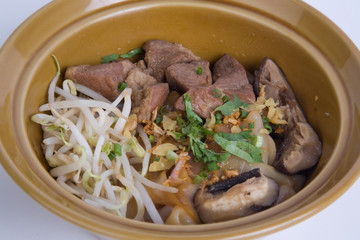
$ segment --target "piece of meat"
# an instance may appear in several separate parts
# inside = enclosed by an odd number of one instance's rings
[[[129,71],[127,78],[125,80],[128,88],[129,86],[132,90],[132,97],[131,95],[132,103],[132,109],[131,113],[136,114],[139,122],[146,120],[150,120],[152,112],[156,107],[160,108],[164,103],[169,93],[169,88],[167,83],[162,84],[158,84],[157,80],[153,77],[148,74],[142,69],[138,67],[136,67]]]
[[[248,85],[242,88],[238,89],[231,89],[219,87],[212,85],[207,87],[197,87],[193,88],[186,92],[190,97],[192,101],[192,105],[195,113],[201,117],[206,119],[210,117],[211,112],[215,110],[215,108],[224,104],[222,98],[222,96],[228,96],[230,100],[233,100],[235,95],[241,100],[245,102],[250,103],[255,100],[254,94],[252,90],[252,86]],[[183,96],[181,96],[176,102],[174,106],[176,110],[185,111],[185,106],[183,103]],[[222,93],[221,97],[214,97],[214,90],[216,89],[220,90]]]
[[[211,72],[209,67],[210,65],[208,61],[202,60],[194,61],[188,63],[177,63],[173,64],[167,68],[165,72],[166,80],[171,88],[181,93],[183,93],[194,87],[211,85],[212,81]],[[198,73],[198,68],[202,69],[201,70],[201,74]]]
[[[196,87],[192,88],[186,92],[192,100],[192,105],[196,114],[203,118],[207,118],[210,117],[210,113],[217,107],[223,104],[222,97],[226,95],[230,100],[234,99],[235,94],[239,99],[248,103],[251,103],[255,101],[255,96],[252,85],[248,81],[245,69],[243,67],[238,61],[229,55],[226,54],[218,60],[214,65],[213,74],[213,78],[215,82],[213,85],[204,87]],[[175,109],[184,111],[185,107],[183,103],[183,96],[175,104]],[[221,97],[214,97],[214,90],[215,88],[221,91],[222,95]]]
[[[225,95],[229,97],[229,99],[233,99],[235,94],[240,100],[241,100],[248,103],[252,103],[255,101],[255,97],[254,93],[253,88],[250,84],[246,84],[240,88],[232,88],[216,87],[221,90],[222,90],[223,95]],[[216,86],[215,84],[214,86]]]
[[[152,85],[154,85],[158,83],[155,78],[151,76],[145,72],[141,68],[137,67],[130,70],[127,77],[125,80],[126,84],[127,82],[127,87],[130,87],[133,91],[134,92],[145,89],[146,88]],[[132,94],[135,95],[135,94],[136,93]]]
[[[215,88],[214,86],[209,86],[207,87],[197,87],[193,88],[186,92],[190,97],[192,101],[192,105],[195,113],[201,117],[206,118],[210,117],[210,113],[217,107],[223,104],[222,98],[218,98],[214,97],[213,92]],[[181,96],[175,103],[174,107],[177,110],[185,111],[185,106],[183,103],[183,96]]]
[[[260,86],[259,79],[255,76],[258,75],[258,70],[254,72],[256,73],[254,74],[247,72],[247,75],[250,83],[252,84],[253,88],[256,98],[259,96],[260,92]]]
[[[257,72],[256,77],[260,83],[260,87],[265,86],[265,98],[272,98],[276,101],[279,101],[279,105],[284,111],[285,116],[284,118],[287,122],[282,133],[278,135],[279,139],[277,139],[277,155],[273,165],[279,170],[288,174],[293,174],[312,167],[318,162],[322,151],[322,144],[317,134],[307,121],[305,116],[299,104],[291,87],[282,71],[272,59],[265,58]]]
[[[129,71],[136,66],[128,60],[119,61],[97,65],[92,66],[88,65],[71,66],[66,69],[65,75],[65,79],[70,79],[77,83],[81,84],[93,90],[102,95],[106,98],[111,101],[115,100],[120,93],[118,90],[119,83],[124,81]]]
[[[147,72],[147,69],[146,64],[144,60],[139,60],[139,61],[135,63],[137,67],[138,67],[143,70],[145,71],[143,72]]]
[[[167,97],[166,102],[165,100],[166,109],[170,111],[175,111],[174,106],[175,102],[181,97],[180,93],[179,93],[176,91],[170,91],[169,95]]]
[[[149,86],[145,89],[141,90],[136,93],[141,97],[139,101],[134,101],[132,109],[132,113],[137,114],[138,119],[139,123],[145,120],[150,120],[152,112],[157,108],[159,109],[162,105],[164,105],[166,99],[169,93],[169,88],[168,83],[157,83],[157,84]]]
[[[143,46],[145,53],[145,57],[144,59],[147,65],[147,67],[150,72],[150,74],[156,78],[158,82],[163,82],[165,78],[165,70],[171,65],[177,63],[183,63],[190,62],[196,60],[200,60],[200,57],[193,54],[191,50],[184,48],[181,44],[173,43],[168,42],[163,40],[148,40]]]
[[[211,223],[229,220],[250,215],[272,206],[278,198],[279,194],[279,185],[272,179],[261,174],[260,175],[256,169],[241,174],[236,177],[211,185],[207,188],[198,190],[194,200],[196,209],[198,212],[201,220],[205,223]]]
[[[233,100],[235,95],[241,100],[245,102],[250,103],[254,101],[254,94],[251,85],[238,89],[226,89],[212,85],[207,87],[197,87],[193,88],[186,92],[190,97],[192,101],[192,105],[195,113],[201,117],[206,119],[210,117],[211,112],[215,110],[215,108],[224,104],[222,98],[222,96],[228,96],[230,100]],[[174,106],[176,110],[185,111],[185,106],[183,103],[183,96],[181,96],[176,102]],[[220,90],[222,93],[221,97],[214,97],[214,90],[216,89]]]
[[[224,54],[221,58],[216,61],[213,68],[213,75],[214,85],[221,86],[232,89],[237,89],[249,84],[249,81],[247,77],[246,71],[242,65],[234,58],[227,54]]]

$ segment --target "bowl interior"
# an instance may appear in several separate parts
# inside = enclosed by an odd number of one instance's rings
[[[253,73],[259,66],[264,57],[269,57],[275,60],[283,70],[295,91],[297,97],[307,115],[308,119],[323,139],[325,147],[322,162],[329,158],[338,138],[340,126],[340,118],[339,97],[334,88],[333,82],[338,81],[337,76],[325,71],[329,69],[325,59],[321,59],[321,53],[300,36],[271,19],[245,9],[234,9],[228,8],[219,10],[217,5],[193,4],[191,8],[186,4],[173,5],[155,3],[144,8],[134,8],[129,11],[122,11],[122,7],[107,9],[77,22],[60,32],[42,49],[41,54],[31,63],[36,65],[31,71],[30,82],[27,78],[22,91],[26,93],[24,101],[24,115],[26,123],[30,116],[37,112],[38,107],[46,101],[48,84],[56,72],[51,54],[57,55],[63,72],[69,65],[90,64],[99,64],[101,57],[109,54],[126,52],[134,48],[142,46],[145,41],[152,39],[161,39],[182,44],[204,59],[213,62],[225,53],[229,53],[243,64],[246,69]],[[41,133],[36,125],[30,123],[26,129],[30,141],[35,148],[39,159],[43,158],[39,141]],[[336,131],[327,131],[332,126]]]
[[[316,36],[305,32],[302,25],[314,12],[295,2],[286,14],[284,10],[279,10],[281,18],[272,15],[271,8],[267,9],[259,4],[252,5],[243,3],[229,4],[213,1],[172,1],[146,1],[112,4],[106,7],[97,7],[95,11],[86,11],[87,1],[79,1],[75,7],[82,10],[80,15],[69,24],[63,25],[47,38],[41,45],[34,42],[34,53],[26,57],[26,63],[15,83],[11,100],[11,122],[15,127],[14,134],[21,152],[18,162],[24,164],[19,170],[24,176],[39,184],[38,189],[29,194],[41,194],[40,199],[54,201],[42,204],[61,216],[83,227],[110,236],[136,236],[147,233],[157,237],[165,237],[173,232],[180,231],[186,236],[209,237],[210,232],[214,236],[249,236],[255,232],[260,235],[275,229],[275,225],[282,221],[296,222],[295,217],[305,215],[316,207],[316,200],[331,190],[334,185],[343,178],[340,173],[345,172],[355,165],[358,154],[357,150],[344,154],[350,138],[359,140],[359,132],[350,135],[353,115],[351,94],[348,85],[356,84],[349,78],[356,73],[355,68],[359,66],[358,59],[352,59],[355,63],[351,73],[340,71],[335,62],[324,49],[318,46]],[[39,126],[31,122],[30,116],[38,112],[38,107],[47,101],[47,87],[57,71],[51,55],[56,55],[60,63],[63,74],[65,68],[71,65],[86,64],[99,64],[101,57],[109,54],[126,52],[141,45],[149,39],[161,39],[182,44],[204,59],[213,62],[225,53],[232,55],[252,73],[256,70],[265,56],[275,60],[283,70],[293,88],[300,103],[309,121],[321,137],[323,144],[323,153],[319,163],[309,174],[307,186],[294,197],[275,207],[255,215],[232,221],[216,224],[185,227],[166,226],[162,227],[120,219],[87,206],[78,199],[60,188],[47,172],[48,166],[43,156],[41,145],[42,135]],[[14,40],[14,45],[21,55],[25,48],[20,42],[19,38]],[[135,229],[143,229],[138,233],[129,233]],[[63,213],[53,208],[62,206]],[[70,10],[68,14],[72,16],[76,13]],[[294,21],[294,13],[300,20]],[[54,5],[63,2],[58,0]],[[333,36],[327,34],[324,38]]]

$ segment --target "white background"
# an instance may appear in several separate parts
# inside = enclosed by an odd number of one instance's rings
[[[55,240],[72,239],[83,240],[102,239],[102,238],[67,222],[45,209],[25,194],[9,177],[0,165],[0,238],[5,240],[26,239],[36,239],[41,240],[50,239]],[[261,238],[264,240],[280,240],[284,239],[299,240],[325,239],[330,240],[340,239],[353,240],[360,240],[360,179],[344,195],[333,204],[318,214],[303,222],[294,226],[274,234]],[[356,0],[304,0],[328,17],[340,27],[353,41],[360,49],[360,1]],[[0,0],[0,47],[4,43],[7,38],[18,25],[33,13],[50,1],[48,0]]]

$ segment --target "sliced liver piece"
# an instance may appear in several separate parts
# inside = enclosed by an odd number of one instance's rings
[[[273,60],[266,58],[261,65],[259,70],[256,75],[257,78],[261,86],[265,86],[265,94],[266,98],[272,98],[280,103],[280,107],[284,109],[285,116],[284,119],[289,123],[284,126],[284,132],[279,134],[277,142],[277,155],[273,165],[278,169],[288,174],[293,174],[313,167],[319,160],[322,150],[322,144],[318,135],[310,125],[307,120],[299,104],[291,87],[282,71]]]
[[[171,88],[181,93],[185,92],[192,88],[202,86],[207,86],[212,84],[212,80],[211,73],[209,66],[210,66],[209,62],[205,60],[196,60],[198,61],[193,61],[189,63],[177,63],[173,64],[167,68],[165,72],[166,80]],[[200,73],[198,73],[198,68],[202,69]]]
[[[115,100],[120,93],[118,90],[119,83],[124,81],[129,71],[136,66],[128,60],[123,60],[121,61],[114,62],[91,66],[87,65],[71,66],[66,69],[65,76],[66,79],[70,79],[77,83],[81,84],[97,92],[103,96],[111,101]]]
[[[181,44],[173,43],[168,42],[163,40],[148,40],[143,46],[145,53],[145,57],[144,59],[151,74],[153,76],[157,79],[158,82],[163,82],[165,79],[165,70],[171,65],[177,63],[183,63],[190,62],[196,60],[200,60],[200,57],[193,54],[191,50],[184,48]]]

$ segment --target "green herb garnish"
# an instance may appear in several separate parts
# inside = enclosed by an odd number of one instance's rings
[[[180,138],[184,136],[182,133],[174,131],[170,131],[171,133],[175,135],[175,140],[180,140]]]
[[[164,111],[166,109],[167,105],[164,105],[158,110],[157,115],[155,119],[155,123],[158,124],[160,124],[161,123],[163,119]]]
[[[136,55],[141,54],[144,52],[142,48],[136,48],[132,50],[127,53],[120,54],[120,57],[123,58],[130,58]]]
[[[240,113],[241,113],[240,117],[244,119],[245,118],[248,116],[249,112],[245,110],[241,109]]]
[[[162,116],[157,115],[155,119],[155,123],[158,124],[160,124],[162,122],[163,118]]]
[[[130,58],[138,54],[144,53],[142,48],[137,48],[132,50],[127,53],[120,54],[120,55],[116,53],[112,54],[102,57],[101,58],[101,62],[102,64],[107,63],[118,60],[119,56],[121,58]]]
[[[112,160],[114,159],[116,155],[114,151],[111,151],[108,155],[109,159]]]
[[[265,116],[263,116],[262,119],[264,126],[264,128],[268,130],[269,134],[272,133],[272,127],[271,127],[269,122],[269,118]]]
[[[105,56],[101,58],[101,62],[102,64],[107,63],[114,61],[116,61],[119,57],[120,56],[116,53],[112,54]]]
[[[232,154],[241,158],[251,163],[258,162],[262,162],[262,150],[253,144],[260,145],[259,139],[255,139],[250,130],[243,131],[237,134],[229,133],[215,133],[203,127],[203,121],[193,110],[191,98],[188,94],[184,94],[184,102],[186,113],[186,119],[179,116],[177,119],[178,123],[181,128],[182,136],[189,138],[189,151],[191,150],[194,156],[194,161],[198,162],[199,161],[203,163],[205,172],[219,169],[220,163],[225,161]],[[234,109],[248,106],[248,104],[238,99],[237,96],[234,96],[235,99],[224,104],[225,107],[220,106],[215,114],[216,121],[221,122],[223,115],[230,114]],[[213,136],[215,142],[223,148],[224,152],[217,153],[207,148],[205,142],[209,136]],[[201,176],[194,177],[194,182],[201,182],[204,178]]]
[[[203,179],[198,175],[193,178],[193,182],[194,184],[198,184],[202,183]]]
[[[151,143],[155,143],[155,139],[154,135],[149,135],[149,140]]]
[[[193,178],[193,182],[196,184],[200,184],[201,183],[208,178],[208,175],[206,171],[202,170],[199,175],[198,175]]]
[[[223,115],[228,116],[236,109],[238,109],[241,107],[249,108],[249,104],[241,100],[235,95],[234,96],[234,100],[230,100],[222,105],[216,108],[215,111],[220,111]]]
[[[207,148],[204,142],[207,136],[215,134],[213,132],[206,129],[201,125],[203,121],[193,110],[190,96],[186,93],[184,96],[184,104],[186,109],[187,117],[187,121],[180,117],[177,118],[179,124],[182,129],[182,134],[190,138],[190,144],[189,149],[193,152],[195,161],[200,161],[204,164],[209,172],[220,168],[216,163],[225,161],[230,154],[226,153],[217,153]]]
[[[214,136],[215,142],[222,147],[225,151],[245,160],[249,162],[249,163],[262,162],[262,158],[261,156],[263,151],[259,148],[246,141],[230,141],[222,137],[218,134],[216,133]]]
[[[206,166],[208,171],[213,171],[219,169],[219,166],[216,164],[218,163],[226,161],[226,160],[230,155],[231,154],[227,152],[223,153],[217,153],[207,148],[204,142],[203,142],[197,138],[191,135],[189,135],[190,139],[190,147],[194,155],[195,159],[193,159],[197,162],[200,161],[204,163]]]
[[[114,143],[113,148],[114,149],[110,151],[108,155],[109,159],[112,160],[117,156],[122,156],[122,148],[120,144],[118,143]],[[105,148],[104,150],[106,150]]]
[[[120,82],[118,86],[118,91],[122,91],[127,87],[127,83],[123,82]]]
[[[215,115],[215,119],[216,119],[215,123],[217,124],[221,124],[222,122],[223,115],[219,112],[216,112]]]
[[[252,136],[252,143],[255,147],[259,147],[260,148],[263,144],[264,140],[263,136],[259,135],[256,135]]]
[[[226,96],[226,95],[222,97],[223,104],[224,103],[225,103],[229,101],[230,100],[228,96]]]
[[[196,122],[200,124],[204,123],[203,122],[203,120],[193,111],[192,102],[192,101],[189,95],[188,94],[184,94],[184,102],[183,102],[185,106],[186,114],[187,112],[187,117],[190,122]]]
[[[247,130],[239,133],[232,133],[218,132],[215,134],[230,141],[245,141],[252,138],[253,136],[251,134],[252,131],[251,130]]]
[[[159,162],[160,161],[160,157],[155,157],[154,161]]]
[[[200,67],[198,67],[197,70],[197,74],[200,75],[202,74],[203,69]]]
[[[220,91],[218,88],[215,88],[213,91],[213,96],[216,98],[220,98],[222,95],[221,89]]]
[[[122,156],[122,148],[120,144],[119,143],[115,143],[114,145],[114,149],[113,152],[118,156]]]

